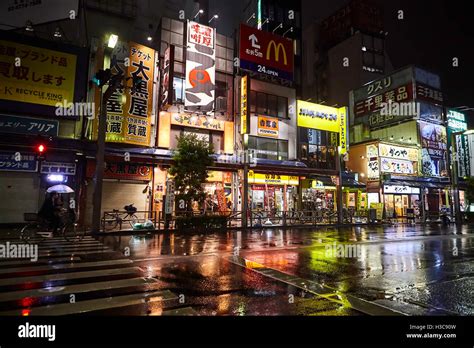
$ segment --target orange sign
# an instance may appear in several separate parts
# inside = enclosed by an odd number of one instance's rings
[[[272,118],[263,116],[259,116],[258,119],[258,125],[257,134],[262,136],[278,138],[279,132],[279,120],[275,118]]]

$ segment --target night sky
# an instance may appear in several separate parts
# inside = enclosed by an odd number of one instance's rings
[[[466,106],[474,107],[474,24],[468,1],[452,0],[375,0],[384,7],[385,28],[389,33],[386,43],[388,53],[395,69],[411,64],[419,65],[440,74],[442,79],[442,84],[447,106]],[[313,20],[321,19],[326,17],[349,1],[347,0],[303,0],[303,27]],[[453,68],[452,62],[453,57],[459,57],[459,68]],[[474,128],[474,112],[470,111],[469,116],[470,126]],[[398,10],[403,10],[405,19],[398,20]]]

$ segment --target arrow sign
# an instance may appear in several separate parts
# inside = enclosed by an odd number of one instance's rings
[[[260,45],[258,45],[258,40],[255,34],[253,34],[249,36],[249,41],[251,41],[251,44],[253,48],[255,48],[260,49]]]

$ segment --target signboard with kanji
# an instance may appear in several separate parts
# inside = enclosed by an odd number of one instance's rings
[[[262,136],[269,137],[278,138],[279,134],[279,123],[278,119],[264,116],[258,116],[257,134]]]
[[[113,74],[122,74],[127,78],[131,78],[126,82],[127,88],[123,89],[117,89],[107,102],[107,125],[106,142],[123,143],[146,146],[150,145],[153,101],[155,82],[156,51],[150,48],[133,42],[127,43],[119,42],[114,49],[111,55],[111,61],[110,68]],[[131,88],[133,76],[142,80],[135,89]],[[96,96],[96,114],[99,115],[99,94],[97,91]],[[97,132],[98,123],[96,118],[94,121],[94,130]],[[123,101],[123,96],[125,96],[125,104]]]
[[[36,172],[38,169],[38,162],[34,154],[16,153],[12,151],[0,151],[0,171],[5,171],[28,172]]]
[[[26,134],[31,135],[58,136],[59,122],[55,120],[41,119],[30,118],[13,116],[8,116],[0,115],[0,133]]]
[[[106,161],[104,172],[104,178],[108,179],[129,180],[150,181],[152,178],[152,173],[153,171],[151,166],[144,164],[133,163],[125,162],[118,162]],[[87,170],[87,177],[91,178],[94,177],[95,169],[95,162],[91,161],[88,161]]]
[[[210,111],[214,108],[215,90],[215,30],[208,26],[203,25],[189,20],[187,28],[186,72],[185,93],[185,107],[199,107],[203,111]]]
[[[4,100],[49,106],[53,106],[64,101],[73,102],[74,97],[76,70],[76,55],[67,53],[5,40],[0,40],[0,99]]]
[[[239,56],[240,62],[240,67],[243,69],[278,78],[291,81],[293,80],[294,56],[293,40],[279,36],[241,24],[240,29],[240,52]]]

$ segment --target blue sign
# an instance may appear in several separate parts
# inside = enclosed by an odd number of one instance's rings
[[[22,134],[35,135],[56,136],[58,135],[59,121],[43,119],[28,118],[12,116],[8,116],[0,115],[0,133],[7,133]]]
[[[8,151],[0,151],[0,171],[8,171],[31,172],[36,172],[38,169],[38,163],[34,154],[27,154],[18,152]]]

